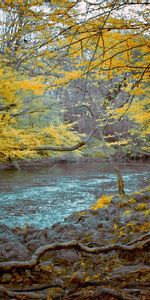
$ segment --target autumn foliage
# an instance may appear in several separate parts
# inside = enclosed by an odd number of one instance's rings
[[[119,124],[120,120],[127,120],[131,125],[128,131],[128,137],[123,132],[119,133],[120,138],[115,140],[108,139],[108,147],[122,146],[129,153],[137,152],[148,153],[148,141],[150,125],[149,100],[148,96],[149,92],[148,82],[149,76],[149,32],[148,9],[147,5],[142,5],[142,1],[136,1],[135,5],[131,5],[130,1],[123,2],[103,1],[98,4],[86,1],[45,1],[35,0],[7,1],[0,2],[1,26],[0,55],[1,60],[0,73],[1,84],[0,89],[0,159],[4,160],[33,157],[51,154],[46,151],[39,152],[31,148],[42,145],[73,145],[80,140],[79,135],[74,130],[75,126],[64,122],[64,108],[58,100],[60,92],[70,88],[72,84],[82,81],[84,93],[83,99],[78,99],[79,105],[88,103],[89,107],[96,99],[92,99],[86,95],[87,86],[91,81],[95,89],[101,80],[107,84],[111,82],[116,84],[110,90],[106,98],[101,98],[99,105],[102,109],[98,121],[100,126],[105,129],[106,125]],[[51,114],[56,117],[52,119]]]

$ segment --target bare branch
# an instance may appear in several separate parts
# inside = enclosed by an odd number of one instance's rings
[[[84,141],[82,141],[72,146],[55,146],[45,145],[34,147],[29,148],[25,147],[20,148],[20,150],[25,150],[27,149],[35,151],[42,151],[46,150],[51,151],[73,151],[82,147],[87,143]]]
[[[11,104],[6,106],[0,107],[0,111],[6,111],[10,109],[11,108],[15,107],[17,105],[14,103]]]

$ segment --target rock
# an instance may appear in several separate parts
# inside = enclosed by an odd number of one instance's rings
[[[113,278],[123,278],[128,277],[130,278],[132,276],[140,278],[139,277],[139,273],[143,274],[148,273],[149,275],[149,279],[150,277],[150,266],[142,264],[138,263],[140,264],[135,265],[123,266],[116,268],[113,273]]]
[[[12,279],[12,274],[8,273],[4,273],[1,278],[1,283],[9,283]]]
[[[147,191],[139,194],[137,194],[135,192],[134,197],[135,199],[140,202],[141,200],[142,202],[146,200],[150,200],[150,191]]]
[[[8,298],[7,292],[5,288],[2,286],[0,286],[0,299],[4,299],[7,300]]]
[[[76,228],[75,225],[74,225],[67,223],[58,223],[52,226],[53,230],[56,230],[54,231],[58,233],[57,234],[61,233],[61,234],[65,231],[67,230],[68,232],[75,231]]]
[[[57,276],[58,277],[59,276],[61,276],[66,273],[66,270],[64,266],[55,266],[53,270],[53,274],[55,274],[56,278],[55,280],[55,284],[57,279],[58,280]]]
[[[70,278],[69,282],[72,284],[78,285],[82,285],[80,284],[84,283],[85,279],[84,281],[84,276],[82,271],[77,271],[75,272],[74,272]]]
[[[12,231],[8,226],[4,225],[0,225],[0,258],[3,259],[11,259],[22,260],[27,259],[29,255],[29,251],[27,249],[22,243],[22,241],[17,234],[13,233],[13,229]]]
[[[41,246],[45,245],[46,244],[47,244],[45,240],[43,238],[43,241],[37,239],[33,240],[35,239],[31,240],[27,243],[26,244],[27,249],[31,251],[32,253],[38,248]]]
[[[57,251],[56,258],[56,260],[58,260],[60,264],[67,265],[72,263],[72,264],[76,262],[79,258],[79,253],[76,252],[78,251],[68,249],[68,251],[65,250]]]
[[[61,285],[59,286],[64,287],[64,280],[63,280],[60,278],[56,278],[58,277],[54,278],[51,282],[52,285]]]
[[[62,296],[63,290],[62,289],[58,287],[56,287],[48,289],[47,294],[47,299],[53,299],[54,296],[55,298],[59,297],[60,300],[61,299],[63,298],[60,298],[61,294]]]
[[[75,239],[80,239],[80,238],[82,235],[82,228],[79,223],[79,225],[73,224],[68,223],[70,222],[62,222],[64,223],[60,223],[53,225],[53,237],[55,237],[54,241],[59,241],[64,242]]]
[[[14,242],[18,241],[18,238],[9,227],[3,224],[4,225],[0,225],[0,243],[3,243],[11,241],[12,243],[12,241]]]
[[[46,241],[48,233],[48,230],[47,229],[43,229],[37,230],[39,229],[28,228],[28,229],[25,236],[25,241],[27,242],[33,240],[38,240],[36,239],[40,240],[43,239],[41,240],[45,239],[45,241]]]
[[[18,260],[24,260],[28,258],[29,256],[29,252],[26,247],[19,243],[15,243],[9,242],[10,243],[5,243],[0,245],[0,257],[1,259]]]

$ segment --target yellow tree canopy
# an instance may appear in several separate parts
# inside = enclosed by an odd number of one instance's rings
[[[36,157],[41,154],[37,154],[37,150],[32,150],[32,149],[45,144],[60,146],[67,142],[68,146],[77,143],[79,139],[78,135],[72,131],[72,125],[68,124],[62,124],[55,126],[53,124],[49,124],[45,127],[41,128],[41,126],[32,127],[29,123],[27,127],[27,125],[23,125],[23,119],[21,119],[21,125],[18,121],[18,116],[22,116],[27,111],[23,109],[26,108],[25,98],[30,96],[30,98],[37,101],[39,96],[40,98],[43,94],[45,90],[45,86],[42,81],[38,78],[26,79],[17,72],[15,72],[10,68],[5,68],[1,67],[0,72],[0,80],[1,82],[0,93],[0,159],[3,161],[11,159],[19,159],[31,157]],[[28,111],[28,115],[29,113],[36,114],[38,118],[38,107],[36,107],[35,111]],[[47,152],[43,150],[43,155],[47,155]],[[33,106],[30,99],[29,107]],[[33,96],[37,98],[34,99]]]
[[[117,109],[113,107],[113,113],[114,117],[119,119],[126,115],[138,125],[142,128],[142,133],[144,137],[148,135],[149,125],[148,95],[149,63],[149,34],[148,5],[143,5],[143,1],[135,1],[135,5],[129,1],[82,1],[70,0],[60,1],[55,0],[45,2],[38,0],[29,1],[25,0],[12,1],[6,0],[0,2],[1,24],[1,36],[0,43],[1,63],[0,75],[2,83],[0,90],[0,99],[1,137],[2,141],[5,139],[7,145],[10,144],[9,153],[5,156],[7,146],[1,151],[2,156],[9,157],[11,152],[16,157],[27,155],[33,152],[26,150],[22,151],[15,148],[16,143],[21,146],[20,142],[27,145],[41,145],[46,142],[51,141],[58,143],[63,144],[64,140],[58,138],[56,133],[60,129],[49,122],[47,127],[55,131],[57,138],[50,140],[45,140],[46,133],[37,127],[34,131],[32,126],[25,127],[20,128],[20,125],[13,115],[17,115],[26,104],[28,98],[35,99],[36,96],[42,108],[42,96],[46,90],[56,90],[68,85],[72,82],[82,78],[86,84],[89,78],[94,78],[95,82],[103,79],[108,81],[117,76],[126,76],[126,85],[124,85],[124,92],[129,94],[127,102]],[[73,139],[78,140],[74,134]]]

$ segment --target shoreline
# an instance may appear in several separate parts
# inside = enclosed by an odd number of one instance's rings
[[[72,157],[72,158],[61,156],[60,157],[46,158],[41,159],[23,160],[15,161],[11,163],[7,162],[0,162],[0,171],[7,170],[14,170],[35,168],[46,167],[53,167],[58,164],[78,164],[83,163],[83,164],[88,162],[89,163],[96,163],[104,162],[109,163],[109,160],[106,158],[94,158],[84,157],[76,158]],[[115,158],[114,160],[117,164],[121,164],[125,163],[126,164],[130,163],[137,162],[137,161],[141,163],[150,162],[150,158],[149,157],[145,158],[146,157],[142,157],[134,159],[128,158],[127,158],[116,160]]]

